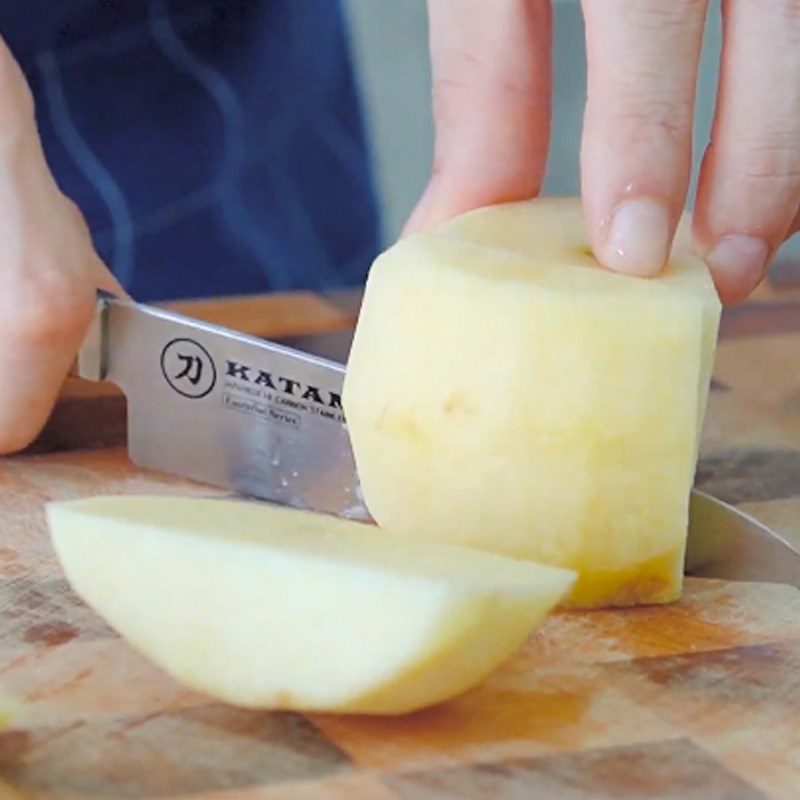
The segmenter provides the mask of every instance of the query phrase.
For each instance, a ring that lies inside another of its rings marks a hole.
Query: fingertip
[[[669,213],[665,205],[654,198],[642,197],[624,200],[616,207],[605,224],[601,223],[599,235],[600,241],[595,252],[599,262],[612,271],[640,277],[653,277],[662,270],[668,259],[673,231]]]
[[[729,234],[719,238],[715,244],[705,253],[704,259],[712,273],[721,300],[728,305],[743,302],[760,283],[766,271],[770,254],[770,247],[766,242],[759,238],[743,234]]]

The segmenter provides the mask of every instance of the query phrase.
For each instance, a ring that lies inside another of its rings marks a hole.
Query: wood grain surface
[[[182,688],[131,649],[70,591],[57,565],[43,525],[42,506],[46,500],[110,493],[210,494],[215,490],[132,467],[124,453],[124,404],[114,389],[75,383],[68,384],[50,425],[31,452],[0,462],[0,685],[27,704],[17,728],[0,736],[0,798],[185,798],[212,800],[522,800],[527,798],[694,800],[800,798],[800,592],[788,586],[688,579],[684,599],[667,607],[554,614],[521,651],[477,689],[447,704],[396,720],[242,711]],[[747,305],[726,312],[698,474],[700,486],[748,510],[800,545],[800,275],[784,264]],[[319,348],[318,334],[347,336],[357,308],[357,296],[318,297],[305,294],[187,304],[184,312],[259,335]]]

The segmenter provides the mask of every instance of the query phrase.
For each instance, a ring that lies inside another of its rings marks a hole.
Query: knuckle
[[[450,124],[455,116],[454,111],[456,100],[454,96],[465,92],[467,85],[463,78],[453,77],[439,77],[435,82],[432,92],[432,103],[433,115],[437,128]]]
[[[4,338],[10,348],[44,350],[76,341],[80,337],[90,321],[93,307],[92,292],[63,271],[46,268],[40,271],[34,276],[29,276],[12,291],[11,303],[4,310],[3,316]]]
[[[785,19],[800,19],[800,0],[746,0],[746,5],[772,18]],[[730,7],[731,0],[723,0],[724,6]]]
[[[33,442],[41,429],[41,425],[32,426],[28,425],[23,426],[15,424],[0,428],[0,455],[10,455],[23,450]]]
[[[74,227],[81,230],[88,231],[84,216],[79,207],[72,199],[67,196],[62,194],[61,201],[64,211],[65,216]]]
[[[639,0],[637,4],[640,11],[640,18],[646,27],[661,30],[666,26],[684,28],[688,20],[694,20],[699,15],[704,15],[708,0],[672,0],[665,2],[658,0]]]
[[[777,47],[797,47],[800,30],[800,0],[735,0],[742,5],[742,13],[747,15],[748,23],[748,36],[761,47],[768,47],[773,50]],[[734,0],[723,0],[723,15],[730,15],[733,11]]]
[[[620,121],[633,128],[640,129],[644,128],[648,132],[661,132],[673,137],[685,134],[689,127],[690,119],[690,112],[686,104],[665,98],[639,98],[625,104],[618,112]]]
[[[93,245],[90,231],[84,216],[74,202],[62,194],[53,186],[50,195],[42,207],[32,210],[24,206],[20,215],[23,219],[17,225],[16,232],[17,240],[16,261],[19,273],[24,276],[23,290],[34,295],[41,289],[61,290],[68,297],[70,288],[82,276],[88,275],[87,265],[91,263]]]
[[[776,5],[786,19],[791,19],[796,21],[800,20],[800,0],[783,0],[775,5],[773,0],[759,0],[761,4],[765,6],[774,13]]]
[[[451,49],[442,60],[446,66],[440,66],[434,77],[432,92],[433,115],[438,126],[458,121],[463,117],[474,118],[477,104],[482,102],[481,98],[491,96],[495,104],[500,103],[519,111],[537,107],[543,100],[542,82],[532,72],[500,70],[482,57],[465,49]]]
[[[75,240],[71,251],[83,254],[93,248],[91,233],[86,219],[77,204],[65,195],[61,195],[61,203],[65,225],[70,234]]]
[[[626,149],[631,148],[635,150],[643,147],[647,149],[666,147],[671,149],[683,146],[691,136],[692,126],[692,111],[691,104],[683,99],[661,94],[642,95],[631,92],[622,92],[612,107],[604,111],[605,123],[604,128]]]
[[[735,175],[748,181],[761,183],[765,181],[772,183],[788,183],[794,185],[800,183],[800,143],[793,134],[783,133],[775,133],[766,136],[762,135],[756,140],[740,139],[729,148],[725,160],[730,164]]]
[[[450,49],[442,60],[446,66],[442,66],[435,72],[432,90],[433,111],[435,120],[439,122],[448,122],[454,108],[460,104],[461,96],[469,92],[475,84],[476,76],[481,74],[483,65],[479,57],[466,49]]]

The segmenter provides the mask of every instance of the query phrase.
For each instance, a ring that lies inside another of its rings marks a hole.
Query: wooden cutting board
[[[229,707],[182,688],[133,651],[71,593],[54,559],[43,524],[42,505],[47,500],[107,493],[211,493],[210,489],[136,469],[127,460],[122,442],[124,406],[116,391],[71,383],[46,432],[29,453],[0,461],[0,685],[28,705],[19,727],[0,736],[0,798],[186,798],[210,800],[402,800],[567,798],[711,799],[800,798],[800,592],[788,586],[688,580],[684,600],[667,607],[555,614],[516,656],[475,691],[441,706],[399,719],[252,712]],[[726,314],[698,480],[707,489],[746,508],[800,544],[800,290],[780,272],[748,305]],[[183,311],[274,339],[343,330],[352,324],[357,304],[350,296],[325,298],[305,294],[189,305]]]

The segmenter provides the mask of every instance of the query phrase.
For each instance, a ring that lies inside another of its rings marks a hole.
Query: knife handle
[[[98,290],[95,310],[92,320],[76,357],[68,373],[69,377],[77,377],[94,381],[100,381],[104,379],[106,374],[106,349],[105,324],[106,314],[110,301],[115,297],[106,291]]]

